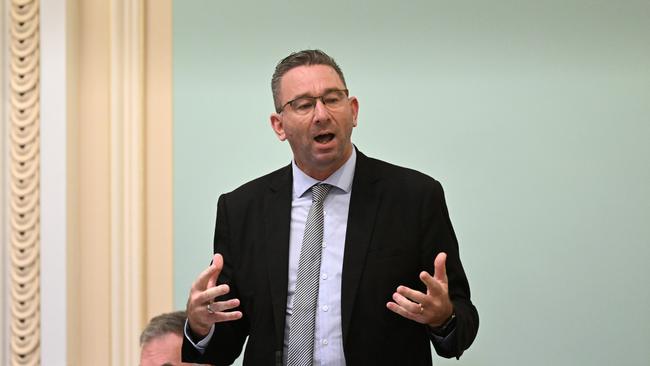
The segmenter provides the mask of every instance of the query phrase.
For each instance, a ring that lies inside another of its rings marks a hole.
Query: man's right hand
[[[223,267],[223,257],[219,254],[215,254],[211,265],[199,275],[191,287],[186,309],[190,329],[195,336],[202,338],[206,337],[214,323],[240,319],[242,316],[242,311],[227,311],[240,305],[239,299],[232,299],[225,301],[214,301],[214,298],[227,294],[230,290],[228,285],[224,284],[216,286],[217,280]]]

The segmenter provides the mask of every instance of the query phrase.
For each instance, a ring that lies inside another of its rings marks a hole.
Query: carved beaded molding
[[[10,105],[9,129],[10,171],[10,246],[11,336],[10,356],[12,365],[40,365],[40,199],[39,195],[40,177],[39,169],[40,159],[39,119],[40,115],[39,97],[40,93],[39,54],[39,2],[35,0],[12,0],[9,11],[10,25],[9,47],[10,51],[9,89]]]

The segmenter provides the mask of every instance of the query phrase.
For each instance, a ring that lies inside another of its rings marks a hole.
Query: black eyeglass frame
[[[329,89],[325,94],[318,96],[301,96],[293,99],[287,102],[281,107],[277,113],[282,113],[286,107],[288,105],[300,99],[303,99],[305,98],[312,99],[315,103],[319,98],[323,104],[323,105],[327,106],[327,105],[323,100],[322,98],[330,93],[335,92],[343,92],[348,99],[349,97],[349,90],[347,89]]]

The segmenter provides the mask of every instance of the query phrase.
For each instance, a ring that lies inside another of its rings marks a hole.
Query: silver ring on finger
[[[419,303],[419,313],[422,314],[424,313],[424,308],[421,303],[420,305]]]
[[[208,313],[213,314],[215,314],[215,312],[212,308],[211,305],[212,307],[213,302],[211,302],[207,304],[207,309]]]

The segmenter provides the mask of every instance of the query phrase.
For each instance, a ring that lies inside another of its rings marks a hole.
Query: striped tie
[[[313,364],[313,357],[315,337],[315,321],[318,298],[319,284],[322,250],[324,218],[323,209],[323,202],[331,187],[329,184],[317,184],[312,187],[312,204],[307,218],[299,260],[299,265],[293,302],[293,312],[290,319],[287,366],[309,366]]]

